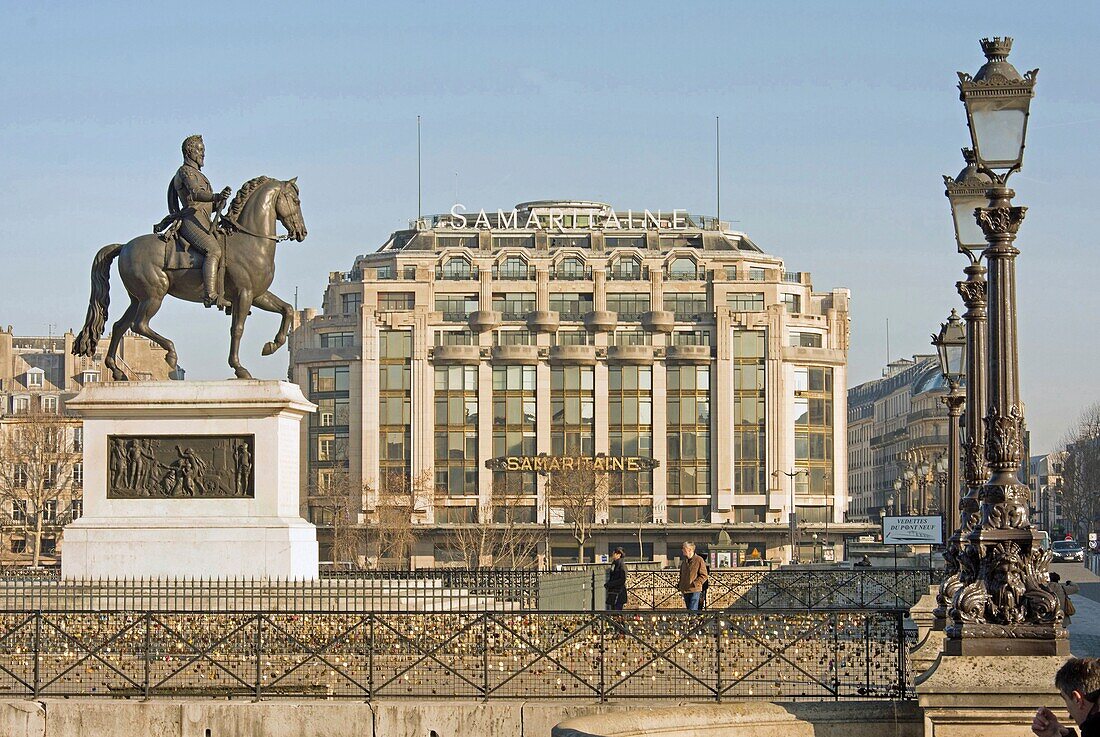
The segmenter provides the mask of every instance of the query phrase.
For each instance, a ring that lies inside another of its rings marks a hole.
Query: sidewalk
[[[1081,657],[1100,657],[1100,601],[1093,597],[1100,595],[1100,584],[1092,584],[1086,583],[1081,585],[1081,593],[1071,596],[1076,611],[1069,626],[1071,651],[1074,656]]]

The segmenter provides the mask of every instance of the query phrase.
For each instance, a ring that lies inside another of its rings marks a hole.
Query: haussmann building
[[[667,561],[679,555],[681,541],[691,539],[725,565],[758,556],[785,563],[791,556],[790,508],[796,507],[795,556],[803,561],[841,559],[844,537],[867,531],[847,522],[846,367],[849,329],[848,290],[814,291],[808,272],[794,272],[725,222],[675,211],[617,211],[605,203],[543,200],[491,212],[453,208],[449,214],[419,219],[393,234],[375,253],[357,257],[349,271],[331,273],[322,310],[302,309],[290,340],[291,376],[320,408],[303,426],[303,514],[321,527],[322,559],[370,557],[361,549],[335,553],[331,543],[385,523],[379,510],[389,498],[412,520],[408,551],[413,566],[485,564],[504,554],[481,539],[473,562],[470,541],[486,531],[527,533],[531,558],[559,564],[579,557],[572,521],[577,509],[546,493],[554,478],[581,478],[594,467],[605,481],[584,528],[586,561],[622,546],[635,555]],[[337,520],[326,494],[350,495],[350,532]]]

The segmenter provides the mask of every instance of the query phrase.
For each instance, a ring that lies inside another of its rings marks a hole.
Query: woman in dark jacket
[[[625,553],[622,548],[616,548],[611,555],[612,562],[608,578],[604,586],[606,590],[606,610],[619,611],[623,610],[627,599],[626,580],[626,571],[623,559]]]

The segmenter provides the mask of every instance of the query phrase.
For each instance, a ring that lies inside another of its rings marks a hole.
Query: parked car
[[[1070,540],[1054,541],[1051,546],[1052,557],[1052,561],[1057,562],[1077,561],[1084,562],[1084,551],[1080,544],[1075,541]]]

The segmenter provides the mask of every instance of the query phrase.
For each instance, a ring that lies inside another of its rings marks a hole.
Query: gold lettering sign
[[[598,455],[594,457],[578,456],[553,456],[542,454],[536,456],[507,456],[486,460],[486,467],[498,471],[532,471],[540,473],[549,473],[563,471],[634,472],[650,471],[658,466],[658,462],[651,458],[642,457]]]

